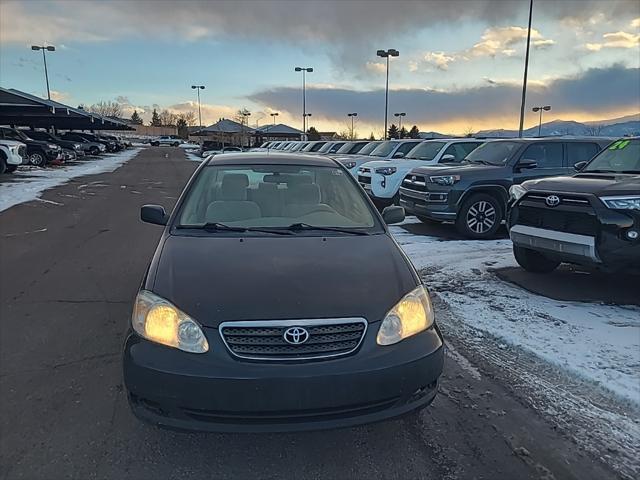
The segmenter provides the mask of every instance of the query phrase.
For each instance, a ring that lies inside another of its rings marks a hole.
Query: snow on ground
[[[455,240],[443,241],[436,237],[414,235],[398,227],[391,227],[392,233],[414,264],[422,273],[430,289],[443,300],[458,319],[503,340],[505,344],[525,349],[543,359],[615,393],[619,397],[640,406],[640,308],[632,306],[605,305],[596,303],[564,302],[537,295],[498,278],[490,269],[516,266],[510,240],[477,241]],[[411,218],[407,222],[417,221]]]
[[[113,154],[106,154],[96,158],[76,161],[72,165],[42,169],[38,168],[22,167],[10,177],[6,176],[8,181],[0,183],[0,212],[15,205],[37,199],[46,190],[65,183],[73,178],[81,176],[112,172],[138,154],[143,149],[139,148],[133,148]]]
[[[192,161],[201,162],[204,160],[198,153],[198,151],[194,150],[185,150],[185,153],[188,160]]]

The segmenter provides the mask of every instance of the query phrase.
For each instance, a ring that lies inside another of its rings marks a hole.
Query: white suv
[[[364,154],[369,146],[364,147],[358,155],[345,157],[334,157],[339,161],[356,177],[359,167],[365,163],[375,160],[387,160],[404,157],[410,150],[423,141],[419,139],[404,139],[402,140],[392,140],[377,142],[375,147],[371,151]]]
[[[26,145],[18,141],[5,139],[0,139],[0,174],[11,173],[16,170],[18,165],[26,162]]]
[[[182,140],[169,136],[161,136],[157,138],[152,140],[151,140],[150,144],[153,146],[160,146],[165,145],[172,146],[176,147],[180,145],[181,141]]]
[[[443,139],[423,141],[410,150],[406,155],[388,160],[365,162],[358,170],[358,181],[378,206],[382,207],[399,203],[399,189],[402,182],[407,173],[414,168],[430,165],[435,165],[447,163],[459,163],[470,153],[485,141],[469,138],[467,139]]]

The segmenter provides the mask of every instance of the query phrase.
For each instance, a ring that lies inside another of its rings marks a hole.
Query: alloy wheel
[[[482,200],[471,205],[467,212],[466,221],[468,228],[473,232],[479,234],[483,234],[489,231],[494,225],[496,221],[496,210],[489,202]]]
[[[43,155],[39,153],[33,153],[29,158],[30,163],[35,166],[43,166],[45,162],[44,159]]]

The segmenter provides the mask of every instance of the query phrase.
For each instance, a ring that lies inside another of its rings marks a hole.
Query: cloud
[[[391,90],[389,95],[391,110],[396,111],[407,111],[407,121],[424,126],[457,121],[482,122],[489,118],[500,118],[516,122],[519,114],[521,87],[517,82],[502,81],[487,79],[487,85],[458,90],[440,91],[429,89],[414,89]],[[553,105],[553,111],[560,115],[564,112],[580,112],[592,114],[605,113],[632,108],[640,111],[640,88],[637,81],[640,69],[614,65],[607,68],[589,69],[579,76],[553,79],[547,82],[530,82],[528,91],[527,104],[532,105],[542,102]],[[337,122],[341,121],[346,111],[357,111],[362,122],[368,124],[379,123],[384,102],[384,90],[359,91],[347,89],[320,89],[312,87],[308,91],[308,107],[319,117]],[[297,112],[299,108],[299,88],[281,87],[257,92],[248,98],[263,106],[286,112]]]
[[[424,56],[424,61],[434,65],[440,70],[446,71],[449,67],[449,64],[457,59],[453,56],[447,55],[443,52],[427,52]]]
[[[386,71],[386,66],[384,63],[378,62],[370,62],[370,61],[366,63],[365,68],[370,72],[377,74],[384,74]]]
[[[71,96],[68,92],[64,92],[53,90],[50,91],[51,98],[52,100],[63,103],[70,100]]]
[[[640,34],[633,34],[621,31],[612,33],[607,33],[603,35],[603,42],[599,43],[589,43],[585,44],[586,49],[590,51],[599,51],[604,48],[630,49],[640,47]]]
[[[630,22],[630,26],[633,28],[640,28],[640,17],[634,19]]]

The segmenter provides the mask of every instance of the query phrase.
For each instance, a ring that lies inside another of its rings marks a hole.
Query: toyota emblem
[[[305,329],[301,327],[291,327],[286,329],[283,335],[284,340],[288,343],[294,345],[299,345],[305,343],[309,338],[309,332]]]
[[[545,202],[549,207],[555,207],[559,205],[561,201],[559,197],[556,195],[550,195],[546,197]]]

